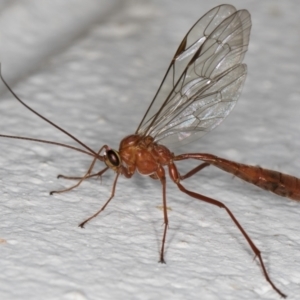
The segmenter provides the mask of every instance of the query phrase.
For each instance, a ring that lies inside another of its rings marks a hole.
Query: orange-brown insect
[[[168,228],[168,219],[166,193],[166,170],[172,180],[182,192],[196,199],[225,209],[248,243],[258,259],[265,277],[275,291],[282,297],[287,297],[275,285],[270,278],[266,269],[259,250],[227,206],[221,202],[186,189],[181,182],[185,179],[192,176],[209,165],[213,165],[242,179],[279,195],[300,201],[300,179],[278,172],[241,164],[217,157],[211,154],[193,153],[175,155],[167,146],[175,147],[177,145],[190,142],[216,127],[230,113],[238,99],[247,74],[246,65],[242,63],[246,51],[248,47],[251,25],[250,14],[245,10],[236,11],[232,5],[221,5],[212,9],[196,22],[184,38],[174,56],[163,80],[153,100],[135,133],[124,138],[120,143],[119,150],[114,150],[105,144],[96,152],[76,138],[32,109],[15,94],[1,76],[2,81],[19,102],[31,111],[70,137],[83,147],[83,149],[60,143],[32,138],[7,135],[0,135],[2,137],[28,140],[58,145],[82,152],[93,157],[90,167],[84,176],[79,178],[59,175],[65,178],[80,179],[74,186],[64,190],[51,192],[51,194],[65,192],[79,186],[81,182],[88,178],[102,175],[109,169],[114,170],[116,174],[110,198],[106,202],[102,208],[79,225],[81,227],[104,210],[114,196],[117,180],[121,174],[130,179],[137,170],[141,174],[161,181],[162,187],[164,223],[164,228],[160,254],[160,262],[165,263],[164,252],[166,236]],[[175,162],[186,159],[195,159],[203,162],[185,175],[179,175]],[[92,172],[97,160],[103,161],[107,166],[97,174]]]

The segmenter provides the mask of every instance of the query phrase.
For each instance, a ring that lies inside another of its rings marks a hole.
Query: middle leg
[[[160,254],[160,258],[159,262],[161,263],[165,263],[164,256],[165,244],[168,226],[168,215],[167,210],[166,191],[166,181],[165,172],[162,166],[160,166],[156,174],[157,176],[157,178],[159,178],[162,184],[163,204],[164,225],[164,229],[162,241]]]

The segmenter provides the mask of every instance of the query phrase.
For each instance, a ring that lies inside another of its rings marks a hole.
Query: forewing
[[[189,31],[178,48],[162,83],[139,127],[137,133],[141,135],[151,135],[156,140],[163,144],[178,144],[186,143],[198,138],[218,125],[227,116],[234,106],[240,94],[246,75],[246,66],[241,63],[248,46],[251,24],[250,15],[246,10],[237,11],[231,5],[222,5],[213,9],[203,16]]]

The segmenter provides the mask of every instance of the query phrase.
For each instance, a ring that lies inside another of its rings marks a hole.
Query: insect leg
[[[106,146],[102,146],[97,153],[97,156],[95,156],[88,170],[84,176],[83,177],[79,177],[79,181],[74,185],[70,187],[63,190],[57,191],[52,191],[51,190],[50,195],[52,195],[55,193],[61,193],[69,191],[79,186],[84,180],[93,176],[96,175],[94,174],[91,176],[90,175],[92,174],[90,174],[98,158],[98,156],[104,148],[108,147]],[[96,174],[100,176],[104,173],[110,168],[108,167],[107,167],[103,169],[103,170]],[[56,176],[59,178],[64,178],[71,179],[72,177],[61,175]],[[77,177],[73,177],[74,179]]]
[[[272,287],[281,297],[286,298],[286,295],[281,292],[275,285],[270,278],[262,258],[260,250],[258,249],[254,243],[240,224],[233,214],[226,205],[221,202],[205,196],[191,191],[186,189],[179,181],[180,181],[179,177],[173,177],[171,176],[174,181],[177,185],[180,190],[190,196],[198,200],[203,201],[221,208],[224,208],[229,215],[232,220],[238,228],[244,237],[247,241],[255,255],[255,257],[258,257],[264,275],[267,281]],[[177,170],[178,169],[172,170],[172,169],[174,165],[169,165],[170,171],[170,175],[172,174],[176,174]]]
[[[163,205],[164,223],[164,229],[162,241],[160,254],[160,258],[159,262],[161,263],[165,263],[164,256],[164,251],[166,238],[168,226],[168,215],[167,210],[166,191],[166,181],[165,172],[162,166],[160,166],[157,171],[157,176],[160,180],[162,184],[163,201]]]
[[[86,176],[78,177],[67,176],[59,174],[57,177],[57,178],[61,178],[71,180],[79,180],[85,178],[83,179],[88,179],[94,177],[98,177],[102,176],[105,171],[108,170],[109,167],[107,167],[99,172],[92,174]]]
[[[201,164],[190,171],[184,175],[178,175],[180,176],[180,180],[183,180],[188,178],[192,176],[203,169],[208,166],[210,166],[210,164],[208,163],[203,163]]]
[[[94,214],[90,217],[81,223],[80,222],[79,227],[84,228],[84,225],[92,219],[94,218],[104,210],[110,201],[111,201],[115,194],[115,191],[118,178],[120,174],[121,173],[117,173],[114,181],[111,193],[111,195],[104,205],[102,206],[100,210],[99,210]]]

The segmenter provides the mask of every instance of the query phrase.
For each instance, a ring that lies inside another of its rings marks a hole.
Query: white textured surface
[[[113,177],[111,173],[103,177],[102,184],[96,180],[90,180],[71,192],[50,197],[48,191],[69,186],[72,182],[55,179],[58,173],[77,175],[83,174],[90,162],[90,158],[69,150],[40,144],[2,139],[0,143],[0,254],[0,299],[247,299],[280,299],[265,280],[247,244],[223,210],[198,202],[183,195],[169,181],[168,198],[170,225],[166,253],[167,265],[157,264],[162,230],[161,192],[159,183],[137,175],[131,180],[121,179],[118,184],[116,197],[102,215],[88,224],[84,230],[76,225],[96,211],[109,195]],[[106,143],[116,149],[121,138],[135,130],[161,79],[178,44],[188,29],[202,14],[221,2],[215,1],[137,1],[123,1],[123,7],[118,2],[101,1],[86,1],[84,6],[77,1],[64,1],[65,7],[58,10],[43,8],[43,12],[50,12],[44,22],[55,21],[56,15],[68,17],[68,22],[59,23],[62,30],[55,31],[52,26],[43,26],[43,40],[32,29],[42,27],[40,1],[0,1],[1,57],[4,77],[13,82],[20,81],[13,87],[19,96],[45,116],[69,131],[95,149]],[[231,116],[217,129],[200,140],[176,152],[206,152],[249,164],[257,164],[300,177],[300,61],[299,57],[300,35],[299,3],[295,1],[254,1],[227,1],[240,9],[245,7],[251,12],[253,25],[249,50],[246,56],[249,72],[241,99]],[[281,290],[289,295],[289,299],[300,299],[300,243],[299,226],[300,204],[258,189],[214,168],[209,168],[185,182],[188,188],[222,201],[228,205],[261,250],[270,275]],[[70,140],[24,109],[9,94],[3,94],[0,103],[0,132],[36,137],[65,142]],[[20,27],[20,6],[26,8],[29,15]],[[77,18],[78,5],[82,6],[83,18]],[[192,164],[180,164],[180,170],[187,170]],[[66,36],[68,32],[74,32],[71,39]],[[58,7],[60,2],[50,1]],[[33,46],[24,47],[31,41]]]

